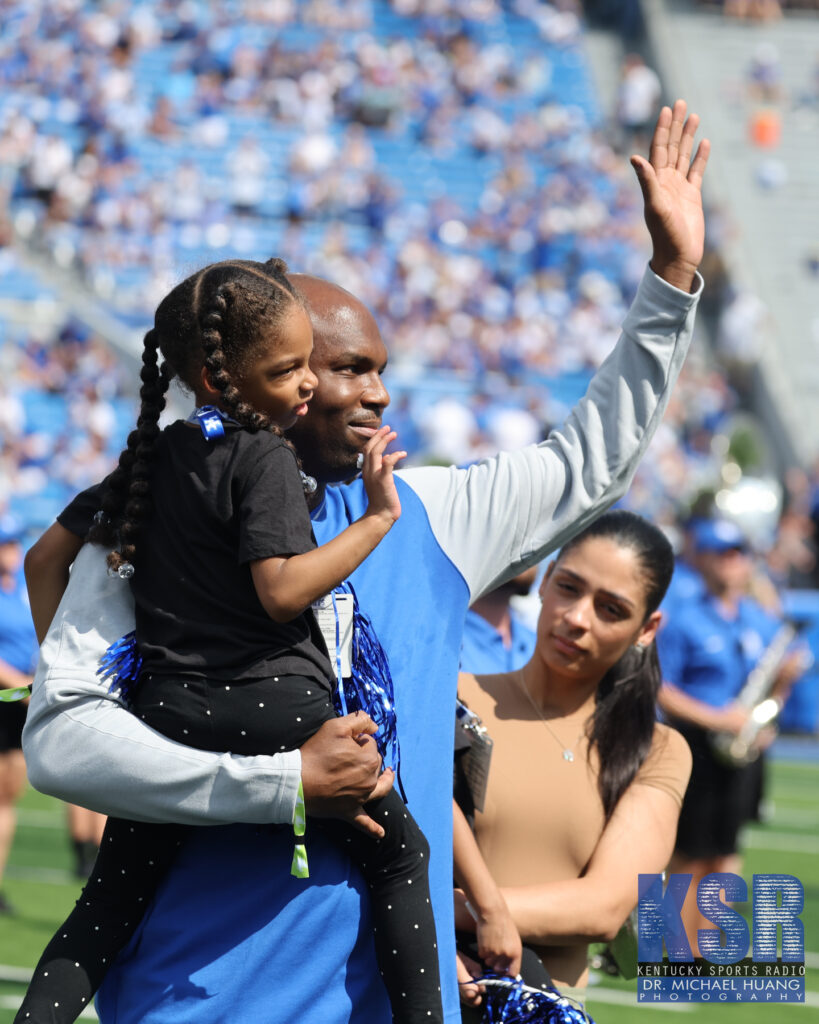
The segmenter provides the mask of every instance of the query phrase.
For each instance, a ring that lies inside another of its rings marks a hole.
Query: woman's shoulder
[[[510,685],[511,680],[515,673],[478,674],[461,671],[458,677],[458,688],[459,694],[462,690],[473,692],[494,693],[499,692]]]
[[[458,679],[458,697],[478,714],[484,716],[493,712],[495,707],[508,691],[513,673],[502,673],[489,675],[460,672]]]
[[[652,742],[647,760],[654,759],[666,762],[678,762],[684,765],[690,765],[692,757],[688,742],[678,730],[662,722],[656,722]]]
[[[691,771],[692,757],[687,741],[678,731],[663,723],[656,723],[650,749],[634,781],[666,790],[681,804]]]

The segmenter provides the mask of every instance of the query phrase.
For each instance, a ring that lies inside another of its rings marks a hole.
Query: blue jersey
[[[466,617],[462,641],[461,664],[461,671],[477,674],[493,674],[509,672],[523,667],[531,656],[535,648],[536,634],[512,615],[510,622],[511,642],[509,648],[505,646],[503,639],[496,629],[475,611],[470,610]]]
[[[686,602],[676,603],[668,620],[657,636],[658,651],[664,679],[690,696],[716,708],[724,707],[736,698],[748,676],[778,629],[780,623],[756,602],[748,598],[740,600],[735,618],[727,618],[715,598],[703,588]]]

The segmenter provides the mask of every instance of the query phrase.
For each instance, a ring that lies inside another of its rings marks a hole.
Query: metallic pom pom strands
[[[481,984],[485,989],[482,1024],[594,1024],[592,1018],[575,1002],[554,989],[541,989],[529,987],[519,978],[514,979],[506,975],[488,973],[469,983]]]
[[[368,714],[378,727],[375,739],[385,767],[393,768],[402,799],[407,802],[400,775],[400,754],[395,715],[393,683],[387,657],[367,616],[361,611],[353,587],[348,582],[336,588],[336,592],[351,593],[353,598],[352,676],[346,679],[339,678],[334,700],[336,712],[341,716],[360,710]]]
[[[109,646],[101,658],[97,674],[104,680],[110,679],[109,693],[119,689],[121,695],[127,699],[138,683],[142,667],[142,658],[137,648],[135,632],[131,631]]]

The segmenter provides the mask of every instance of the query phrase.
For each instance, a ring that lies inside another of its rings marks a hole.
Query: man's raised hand
[[[631,156],[631,163],[637,175],[644,199],[645,219],[653,244],[651,267],[656,274],[681,290],[690,291],[704,249],[704,223],[701,192],[702,181],[710,150],[710,142],[706,139],[701,140],[692,161],[695,134],[700,121],[698,115],[692,114],[686,119],[686,102],[677,99],[673,108],[663,107],[655,127],[648,160],[638,155]]]

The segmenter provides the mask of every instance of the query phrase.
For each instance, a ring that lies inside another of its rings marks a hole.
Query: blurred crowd
[[[263,259],[275,251],[295,268],[328,277],[358,295],[373,309],[391,353],[392,419],[413,459],[466,462],[539,439],[564,416],[614,342],[648,257],[640,194],[624,154],[642,142],[662,99],[657,74],[634,55],[625,64],[613,126],[600,128],[581,43],[581,20],[571,0],[551,4],[528,0],[254,0],[87,4],[79,0],[0,0],[0,189],[6,214],[0,244],[19,243],[40,251],[128,324],[145,329],[158,298],[191,267],[231,254]],[[5,349],[0,420],[2,495],[59,497],[100,477],[122,441],[131,416],[125,395],[132,387],[103,340],[70,321],[41,336],[18,334]],[[734,297],[722,308],[725,281],[708,273],[712,311],[723,340],[725,370],[695,352],[627,501],[668,526],[703,493],[724,488],[730,434],[744,393],[730,358],[732,331],[750,342],[749,322],[765,315]],[[810,523],[813,483],[808,478],[792,505],[800,522]]]
[[[133,416],[133,386],[115,354],[102,338],[70,319],[55,329],[6,331],[2,348],[0,396],[0,513],[10,511],[32,526],[45,526],[66,500],[107,473],[124,439],[125,431]]]

